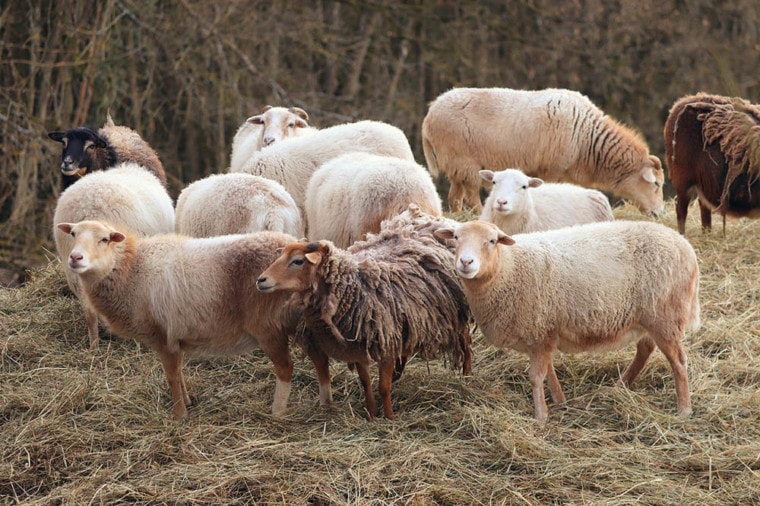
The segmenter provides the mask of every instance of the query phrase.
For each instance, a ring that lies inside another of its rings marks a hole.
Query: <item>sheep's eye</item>
[[[495,245],[497,241],[495,240],[497,239],[490,239],[488,244]]]
[[[287,125],[289,129],[290,128],[294,128],[295,124],[292,122]]]
[[[75,238],[76,236],[75,232],[73,230],[72,232],[71,230],[70,235]]]
[[[458,235],[454,235],[453,238],[453,239],[458,241],[459,240],[459,236]]]
[[[304,259],[302,258],[296,258],[292,260],[291,259],[290,266],[302,266],[304,263]]]
[[[102,244],[107,244],[109,241],[109,237],[103,237],[99,242]]]
[[[525,190],[529,187],[526,185],[522,185],[521,189],[522,188],[524,190]]]
[[[89,145],[88,145],[86,149],[91,150],[95,148],[96,147],[95,144],[91,144]]]

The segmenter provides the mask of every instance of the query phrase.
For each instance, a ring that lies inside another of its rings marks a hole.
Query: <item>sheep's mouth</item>
[[[270,292],[274,290],[275,286],[274,284],[270,285],[267,284],[266,281],[261,280],[257,280],[256,285],[258,290],[265,293]]]
[[[83,176],[87,169],[79,167],[67,165],[61,165],[61,173],[66,176]]]

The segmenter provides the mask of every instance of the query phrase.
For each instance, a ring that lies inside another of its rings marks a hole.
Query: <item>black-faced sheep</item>
[[[261,114],[249,117],[238,129],[233,139],[230,163],[230,171],[238,172],[251,156],[256,152],[267,146],[285,139],[309,134],[316,130],[308,124],[309,116],[303,109],[296,107],[274,107],[267,105],[262,110]]]
[[[176,206],[176,225],[175,229],[177,233],[194,237],[209,237],[222,235],[263,231],[278,231],[298,237],[304,237],[303,221],[295,201],[279,183],[269,179],[242,173],[213,174],[188,185],[179,195]]]
[[[66,262],[74,242],[72,237],[58,229],[58,224],[66,222],[70,223],[87,220],[102,220],[120,228],[142,236],[147,236],[173,232],[175,215],[172,200],[165,188],[155,176],[144,168],[134,163],[125,163],[107,171],[99,171],[87,175],[78,183],[69,187],[61,193],[57,202],[53,220],[53,234],[58,255],[62,262]],[[99,342],[97,314],[82,293],[77,276],[66,268],[65,273],[68,284],[83,306],[87,323],[90,347],[95,348]]]
[[[185,418],[190,401],[182,372],[183,355],[225,355],[242,353],[259,346],[273,363],[277,377],[272,411],[277,416],[286,409],[293,369],[288,342],[298,320],[298,313],[286,303],[287,293],[264,294],[255,289],[256,278],[278,255],[275,251],[296,240],[291,236],[273,232],[205,238],[191,238],[171,234],[142,238],[121,231],[97,220],[74,223],[60,223],[57,228],[72,237],[74,244],[67,259],[68,269],[77,276],[88,300],[117,335],[135,339],[156,351],[165,371],[171,392],[174,419]]]
[[[382,222],[393,217],[406,210],[410,203],[415,203],[421,212],[434,216],[442,216],[441,201],[428,170],[413,161],[363,152],[355,152],[339,156],[323,164],[311,177],[306,190],[305,205],[310,240],[331,240],[338,248],[345,248],[364,237],[368,233],[378,233]]]
[[[476,321],[487,341],[494,346],[511,348],[528,354],[536,419],[545,421],[548,416],[543,384],[546,378],[554,403],[564,403],[565,397],[554,370],[552,357],[555,351],[570,352],[603,351],[637,342],[636,355],[622,376],[622,382],[628,386],[636,379],[656,346],[667,358],[674,373],[678,415],[687,417],[691,412],[687,372],[687,358],[681,342],[684,332],[699,327],[699,271],[696,254],[689,243],[675,231],[656,223],[619,221],[588,224],[509,237],[490,222],[474,221],[436,232],[437,236],[456,240],[456,266],[462,279],[467,299]]]
[[[608,199],[602,192],[566,183],[544,183],[540,178],[531,178],[518,169],[507,169],[497,172],[486,170],[480,171],[481,178],[494,184],[484,204],[480,219],[494,223],[505,233],[513,234],[547,230],[580,224],[613,220],[614,216]]]
[[[370,236],[367,241],[356,243],[347,250],[338,249],[329,241],[293,243],[287,246],[280,257],[262,274],[256,285],[264,292],[295,292],[293,300],[305,312],[296,337],[314,363],[318,375],[321,405],[333,401],[330,388],[329,357],[355,365],[364,389],[366,409],[370,418],[375,416],[377,409],[368,368],[371,362],[377,362],[379,371],[379,386],[384,416],[390,420],[394,416],[391,400],[391,383],[400,376],[408,358],[415,353],[426,360],[447,352],[450,356],[450,365],[469,375],[471,368],[471,318],[453,262],[453,253],[433,237],[432,232],[445,221],[431,217],[412,219],[400,216],[385,223],[380,234]]]
[[[121,163],[132,162],[144,167],[158,178],[164,187],[167,183],[164,168],[156,153],[140,135],[128,127],[115,125],[109,113],[105,126],[97,130],[84,126],[64,131],[52,131],[48,133],[49,138],[63,144],[61,171],[61,190],[64,190],[88,173],[108,169]]]
[[[431,104],[422,125],[422,143],[428,167],[433,175],[443,172],[450,179],[449,206],[452,211],[459,211],[463,202],[479,214],[482,209],[479,193],[481,180],[478,173],[480,169],[500,170],[505,167],[518,167],[527,174],[548,181],[569,182],[608,191],[632,202],[645,214],[660,214],[663,208],[663,170],[659,159],[651,154],[642,136],[606,115],[586,97],[574,91],[559,89],[528,91],[497,88],[456,88],[442,94]]]

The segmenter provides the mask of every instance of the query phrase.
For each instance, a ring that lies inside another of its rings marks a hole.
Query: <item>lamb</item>
[[[305,205],[307,221],[310,225],[308,237],[313,241],[323,239],[332,241],[336,247],[345,248],[364,237],[365,233],[379,233],[381,222],[406,210],[411,202],[416,204],[420,212],[434,216],[442,216],[441,202],[429,172],[423,167],[412,161],[362,152],[354,152],[339,156],[323,164],[311,177],[306,190]]]
[[[341,154],[354,151],[361,151],[390,156],[412,161],[414,157],[407,138],[401,130],[386,123],[367,120],[353,123],[342,124],[319,130],[305,137],[297,137],[275,144],[254,154],[240,170],[230,172],[243,172],[272,179],[282,184],[296,202],[303,216],[305,216],[304,206],[306,187],[311,176],[322,164]],[[306,224],[308,230],[308,218]]]
[[[183,355],[238,354],[259,346],[274,364],[276,382],[272,413],[279,416],[286,408],[290,390],[293,367],[289,352],[288,340],[299,318],[298,312],[286,303],[287,293],[264,294],[254,289],[255,281],[264,269],[278,256],[276,250],[296,240],[291,236],[276,232],[224,236],[212,238],[192,238],[171,234],[142,238],[99,221],[84,221],[76,223],[58,223],[58,229],[71,236],[74,243],[67,261],[68,269],[77,276],[87,298],[117,335],[137,340],[156,351],[165,371],[171,392],[174,420],[185,418],[190,401],[182,371]]]
[[[399,216],[384,223],[382,231],[344,250],[335,247],[331,241],[299,242],[286,246],[282,254],[258,279],[257,286],[263,292],[294,292],[292,302],[303,309],[303,321],[296,332],[296,338],[313,362],[317,371],[321,405],[332,403],[329,368],[329,357],[355,365],[365,392],[365,404],[369,418],[374,418],[377,409],[368,368],[371,362],[377,362],[379,371],[379,386],[384,416],[391,420],[394,416],[391,400],[391,383],[400,377],[408,358],[415,353],[426,360],[447,352],[452,369],[461,368],[464,374],[471,373],[471,317],[453,262],[453,253],[431,235],[443,222],[441,218]]]
[[[249,158],[256,152],[267,146],[290,137],[306,135],[316,130],[308,124],[309,116],[303,109],[296,107],[274,107],[267,105],[262,110],[261,114],[249,117],[238,129],[233,139],[230,163],[230,170],[234,172],[239,171]]]
[[[107,171],[100,171],[87,174],[76,184],[70,186],[61,193],[57,202],[53,219],[53,234],[57,252],[60,259],[65,262],[73,247],[73,239],[58,229],[59,223],[98,219],[142,236],[147,236],[172,232],[174,228],[175,213],[171,198],[164,187],[155,175],[136,163],[123,163]],[[77,278],[72,272],[65,270],[67,283],[82,305],[87,323],[90,349],[96,348],[99,342],[97,314],[83,294]]]
[[[431,104],[422,124],[422,144],[428,167],[435,178],[441,172],[448,176],[451,185],[448,197],[450,210],[459,212],[463,202],[479,214],[482,209],[479,194],[480,182],[479,169],[499,170],[505,167],[520,167],[526,174],[550,181],[569,182],[608,191],[632,202],[645,214],[659,215],[662,211],[664,174],[660,160],[651,154],[641,135],[606,115],[581,93],[562,89],[528,91],[497,88],[455,88],[441,95]]]
[[[698,295],[699,273],[696,254],[687,240],[670,228],[655,223],[619,221],[595,223],[509,237],[490,222],[474,221],[435,232],[438,237],[456,240],[456,264],[473,315],[487,341],[494,346],[511,348],[528,354],[536,420],[545,421],[548,417],[543,383],[546,376],[554,403],[564,403],[565,397],[553,368],[552,357],[556,350],[567,352],[603,351],[637,342],[636,356],[622,375],[622,383],[629,387],[641,371],[656,345],[667,358],[674,373],[678,415],[685,417],[692,413],[687,374],[687,359],[681,340],[685,331],[696,330],[700,324]]]
[[[507,169],[499,172],[481,169],[480,174],[483,179],[493,183],[492,189],[485,202],[480,220],[495,223],[505,234],[513,234],[547,230],[580,224],[613,220],[614,216],[607,197],[597,190],[589,189],[566,183],[544,183],[540,178],[531,178],[518,169]]]
[[[298,237],[304,237],[304,228],[302,218],[294,200],[280,184],[272,180],[243,173],[227,173],[210,175],[187,186],[179,195],[176,207],[176,224],[175,229],[177,233],[194,237],[209,237],[222,235],[263,231],[279,231]]]
[[[138,133],[128,127],[115,125],[109,113],[105,125],[97,131],[92,128],[84,126],[64,131],[50,131],[48,137],[63,144],[61,171],[61,192],[89,173],[111,168],[125,162],[133,162],[144,167],[155,175],[165,187],[167,183],[166,175],[163,166],[156,153]]]

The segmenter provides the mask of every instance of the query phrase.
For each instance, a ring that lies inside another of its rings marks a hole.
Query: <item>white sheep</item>
[[[319,130],[305,137],[297,137],[273,145],[254,154],[239,171],[275,180],[284,186],[296,202],[304,217],[304,204],[306,187],[311,176],[322,164],[339,155],[354,151],[361,151],[390,156],[413,161],[414,157],[406,135],[398,128],[383,122],[365,120],[359,122],[337,125]],[[305,225],[308,231],[308,218]]]
[[[447,175],[451,183],[448,199],[451,211],[460,211],[463,202],[478,213],[482,210],[479,193],[481,180],[477,172],[481,169],[499,170],[505,167],[519,167],[528,175],[539,177],[546,181],[562,181],[608,191],[632,202],[645,214],[658,214],[662,212],[664,174],[660,160],[649,153],[648,145],[640,134],[606,115],[582,94],[571,90],[551,89],[530,91],[499,88],[456,88],[442,94],[431,104],[422,124],[422,144],[428,168],[435,178],[441,172]]]
[[[276,142],[289,138],[309,134],[316,130],[308,124],[309,116],[303,109],[296,107],[274,107],[267,105],[262,110],[261,114],[249,117],[238,129],[233,139],[230,162],[230,171],[237,172],[254,153]]]
[[[57,252],[62,262],[66,261],[73,246],[74,239],[57,228],[59,223],[98,219],[143,236],[173,232],[175,215],[172,200],[165,188],[154,174],[136,163],[123,163],[107,171],[99,171],[88,174],[62,192],[57,202],[53,220],[53,234]],[[90,307],[82,293],[76,276],[68,270],[64,271],[69,286],[82,304],[87,324],[90,347],[95,348],[99,342],[97,313]]]
[[[604,351],[637,342],[636,355],[622,376],[622,383],[629,387],[641,371],[656,345],[667,358],[674,373],[678,415],[685,417],[691,413],[686,356],[681,341],[684,332],[699,327],[699,271],[696,254],[690,244],[674,230],[656,223],[621,221],[595,223],[510,237],[489,222],[473,221],[436,232],[436,236],[457,241],[455,260],[473,316],[486,339],[493,346],[511,348],[528,354],[536,419],[545,421],[548,416],[543,383],[546,377],[554,403],[563,403],[565,398],[553,367],[552,356],[557,349],[563,352]]]
[[[505,234],[515,234],[547,230],[580,224],[613,220],[614,216],[608,199],[602,192],[566,183],[544,183],[542,179],[529,177],[518,169],[507,169],[497,172],[482,169],[479,174],[486,181],[494,183],[479,219],[496,224]]]
[[[264,294],[256,289],[256,281],[263,269],[277,258],[279,249],[295,241],[294,237],[277,232],[264,232],[208,238],[193,238],[172,234],[140,238],[99,221],[85,221],[77,223],[58,223],[57,228],[72,238],[74,244],[67,258],[68,270],[76,275],[88,300],[104,319],[115,334],[139,341],[157,352],[165,371],[172,395],[174,419],[185,418],[190,401],[182,371],[183,355],[203,355],[238,354],[260,346],[275,367],[276,382],[272,413],[278,416],[286,409],[293,369],[288,342],[299,319],[299,312],[286,303],[289,294]]]
[[[194,237],[208,237],[240,233],[250,233],[260,231],[279,231],[298,237],[303,237],[304,233],[303,221],[299,210],[294,200],[280,184],[273,180],[242,173],[213,174],[188,185],[179,195],[176,206],[176,224],[175,229],[177,233]]]
[[[441,201],[428,170],[413,161],[363,152],[354,152],[339,156],[323,164],[311,177],[306,190],[305,205],[310,240],[331,240],[338,248],[346,248],[369,232],[376,233],[380,231],[381,222],[407,210],[410,204],[416,204],[419,211],[434,216],[442,216]]]

